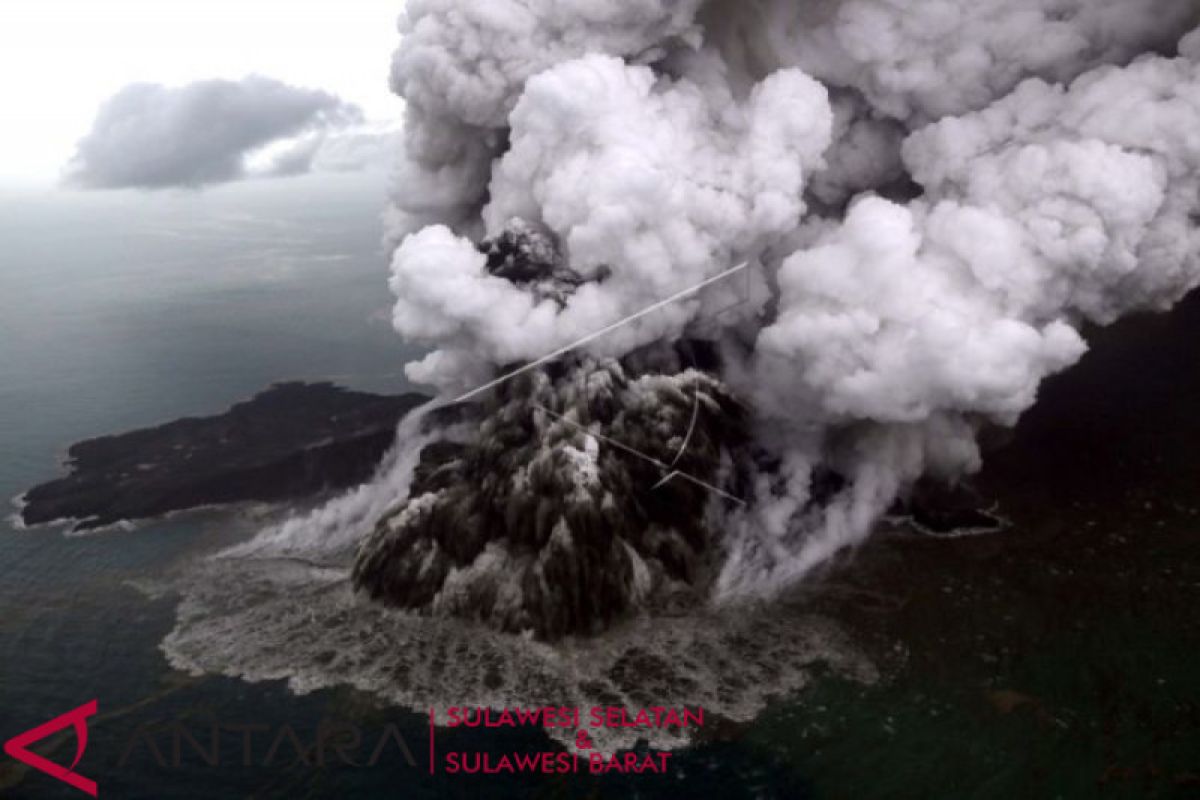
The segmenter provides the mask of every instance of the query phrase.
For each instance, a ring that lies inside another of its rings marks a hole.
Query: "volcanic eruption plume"
[[[407,608],[485,620],[500,628],[551,637],[595,630],[639,608],[772,593],[870,532],[874,523],[922,477],[953,482],[981,466],[977,435],[986,426],[1010,426],[1034,403],[1041,380],[1074,364],[1087,348],[1078,330],[1134,311],[1166,309],[1200,282],[1200,35],[1195,0],[409,0],[391,83],[407,102],[407,129],[389,220],[396,329],[433,352],[407,369],[413,379],[438,386],[446,401],[533,362],[534,368],[426,419],[425,451],[411,486],[386,477],[356,502],[372,514],[329,513],[318,519],[353,520],[364,536],[355,567],[355,582],[376,598]],[[687,293],[738,264],[749,264],[742,280]]]

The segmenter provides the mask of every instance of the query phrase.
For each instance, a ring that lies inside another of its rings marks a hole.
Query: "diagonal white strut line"
[[[684,440],[679,450],[670,465],[673,468],[682,458],[688,449],[698,421],[699,407],[699,399],[697,394],[693,394],[693,400],[694,400],[691,418]]]
[[[553,417],[582,432],[621,450],[644,460],[658,467],[668,474],[651,489],[657,489],[674,477],[680,477],[743,506],[748,505],[745,501],[687,473],[674,469],[672,465],[623,443],[619,441],[598,433],[546,407],[535,403],[534,407],[539,409]]]
[[[747,268],[750,262],[746,261],[736,266],[626,317],[534,361],[497,378],[458,397],[453,403],[463,402],[499,385],[583,346],[651,313],[678,301]]]

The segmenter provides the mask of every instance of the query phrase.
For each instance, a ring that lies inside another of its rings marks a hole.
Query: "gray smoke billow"
[[[509,0],[410,0],[391,82],[408,103],[402,158],[388,219],[396,330],[432,350],[407,373],[440,389],[447,400],[745,262],[754,264],[735,304],[726,287],[686,296],[478,399],[451,422],[431,417],[420,444],[447,439],[401,461],[417,467],[411,485],[396,473],[292,526],[310,539],[360,540],[354,578],[368,594],[404,608],[484,620],[502,629],[551,637],[594,630],[640,609],[772,595],[868,532],[919,479],[955,480],[980,468],[977,434],[987,426],[1011,426],[1035,401],[1040,382],[1077,362],[1086,349],[1079,329],[1139,310],[1165,310],[1200,282],[1200,35],[1200,10],[1192,0],[661,0]],[[693,432],[681,469],[693,478],[656,485],[672,459]],[[681,348],[705,354],[693,366]]]

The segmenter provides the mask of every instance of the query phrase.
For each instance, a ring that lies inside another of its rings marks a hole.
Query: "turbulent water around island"
[[[667,613],[625,619],[602,634],[543,643],[472,622],[393,609],[356,590],[350,575],[363,538],[392,508],[373,506],[374,493],[361,489],[313,513],[282,521],[247,541],[188,569],[159,588],[182,593],[175,628],[162,644],[173,666],[193,674],[218,673],[255,681],[283,679],[298,693],[347,684],[414,711],[465,705],[496,708],[535,705],[596,706],[700,705],[716,719],[749,721],[773,698],[801,690],[817,672],[830,671],[867,684],[877,678],[877,668],[833,621],[802,609],[758,614],[748,608],[718,609],[696,602]],[[432,441],[420,413],[402,422],[399,437],[410,443],[382,465],[375,483],[384,482],[401,498],[409,492],[422,450]],[[606,730],[596,745],[608,751],[631,746],[648,731]],[[655,730],[654,747],[677,747],[687,744],[692,731]]]
[[[162,644],[173,666],[194,674],[217,673],[254,681],[284,679],[298,693],[347,684],[385,701],[417,712],[462,705],[495,708],[534,706],[701,706],[716,720],[750,721],[774,698],[801,691],[818,674],[832,673],[868,684],[877,678],[877,669],[835,622],[811,612],[756,614],[699,610],[685,614],[632,621],[599,636],[544,644],[455,620],[425,618],[380,606],[353,592],[347,564],[318,568],[310,564],[269,559],[211,563],[185,578],[177,626]],[[612,730],[596,745],[607,750],[632,746],[649,732]],[[653,747],[678,747],[688,744],[690,732],[655,730]],[[573,744],[564,730],[562,744]]]

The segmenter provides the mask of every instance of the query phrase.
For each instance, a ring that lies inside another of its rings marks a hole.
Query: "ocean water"
[[[54,191],[0,192],[0,493],[5,499],[58,474],[64,448],[81,439],[221,410],[278,380],[329,380],[367,391],[398,392],[410,389],[401,368],[416,352],[393,333],[378,219],[385,187],[382,180],[349,177],[270,182],[193,194],[77,194]],[[54,527],[22,531],[10,518],[0,524],[0,739],[6,739],[96,698],[100,704],[78,772],[97,781],[104,796],[130,798],[469,796],[673,796],[682,789],[696,796],[800,796],[800,778],[720,740],[684,755],[671,776],[593,781],[584,776],[455,778],[429,775],[425,760],[429,734],[424,715],[387,706],[349,689],[327,689],[298,697],[279,680],[254,683],[223,677],[186,675],[171,668],[159,645],[174,626],[177,601],[166,579],[214,552],[251,536],[261,523],[243,513],[202,511],[84,536],[69,536]],[[296,765],[288,748],[269,766],[261,763],[276,732],[289,725],[311,744],[320,721],[353,721],[371,742],[393,723],[418,759],[415,767],[393,749],[373,768]],[[221,739],[222,765],[214,768],[194,757],[164,767],[143,744],[128,749],[137,732],[182,721],[206,735],[207,725],[262,725],[269,729],[254,746],[254,766],[240,764],[242,741],[233,735]],[[0,798],[75,797],[79,792],[7,758],[0,762]],[[542,733],[517,732],[506,735],[448,735],[438,745],[468,750],[539,751],[552,746]],[[49,739],[38,751],[69,764],[75,747],[69,732]]]
[[[214,413],[280,379],[330,379],[369,390],[394,391],[408,388],[400,369],[408,353],[388,326],[385,268],[375,221],[383,184],[346,180],[327,185],[257,186],[235,191],[151,196],[23,192],[0,194],[0,492],[6,499],[58,473],[61,454],[73,441],[193,414]],[[104,720],[126,703],[142,701],[173,681],[156,646],[171,625],[172,603],[150,601],[130,584],[153,576],[245,534],[227,514],[196,514],[87,537],[66,537],[58,529],[16,530],[7,518],[0,530],[0,698],[5,738],[96,697]],[[93,771],[118,796],[176,796],[178,789],[139,789],[135,774],[106,779],[102,756],[112,738],[101,721],[80,772]],[[3,797],[59,796],[62,787],[40,776],[0,789]],[[200,790],[192,796],[223,796]]]

